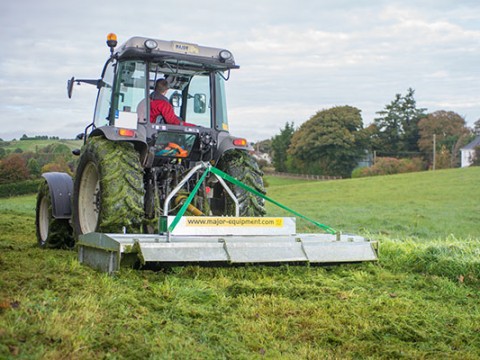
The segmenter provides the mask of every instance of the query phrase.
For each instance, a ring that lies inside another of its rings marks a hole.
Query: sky
[[[408,87],[414,89],[417,106],[431,112],[439,110],[453,111],[464,117],[470,127],[480,116],[480,1],[476,0],[390,0],[252,0],[232,1],[202,0],[163,1],[87,0],[78,1],[64,0],[18,0],[0,2],[0,138],[7,140],[28,136],[44,135],[74,138],[92,121],[97,88],[87,85],[75,86],[72,100],[67,98],[66,83],[70,77],[97,79],[110,53],[105,42],[107,33],[116,32],[120,44],[133,36],[142,36],[165,40],[174,40],[230,49],[241,69],[233,71],[227,85],[230,133],[255,141],[268,139],[278,134],[288,121],[298,127],[318,111],[335,106],[350,105],[361,109],[364,126],[370,124],[381,110],[399,94],[406,95]]]

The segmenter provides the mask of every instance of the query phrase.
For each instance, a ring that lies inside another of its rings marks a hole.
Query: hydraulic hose
[[[191,213],[192,215],[197,216],[204,216],[205,214],[200,210],[191,204],[189,204],[187,208],[187,211]],[[174,201],[176,205],[183,204],[187,198],[187,196],[185,195],[178,195],[175,199]]]

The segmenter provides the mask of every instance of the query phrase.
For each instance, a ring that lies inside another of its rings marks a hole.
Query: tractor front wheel
[[[39,246],[43,248],[73,248],[74,244],[72,229],[67,219],[55,219],[52,214],[52,200],[48,184],[45,180],[40,186],[37,196],[36,207],[36,235]]]

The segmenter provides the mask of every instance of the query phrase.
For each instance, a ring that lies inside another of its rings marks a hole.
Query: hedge
[[[415,172],[426,170],[421,159],[417,158],[407,159],[401,159],[385,157],[378,157],[374,165],[370,167],[364,167],[355,169],[352,173],[352,178],[371,176],[386,175],[402,173]]]
[[[31,194],[36,193],[40,184],[45,179],[38,179],[34,180],[29,180],[13,183],[4,184],[0,184],[0,197],[2,198],[27,194]]]

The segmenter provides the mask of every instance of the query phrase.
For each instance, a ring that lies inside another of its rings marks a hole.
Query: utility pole
[[[435,170],[436,158],[436,134],[433,134],[433,164],[432,168],[433,172]]]

